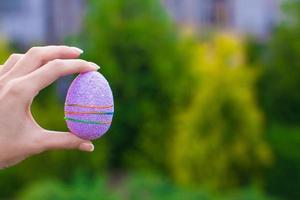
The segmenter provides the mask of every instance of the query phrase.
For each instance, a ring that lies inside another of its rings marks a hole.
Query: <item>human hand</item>
[[[56,149],[79,149],[83,151],[93,151],[94,147],[90,141],[83,140],[70,133],[61,132],[46,130],[39,126],[33,118],[30,110],[31,104],[38,92],[62,76],[75,73],[79,73],[89,71],[98,70],[99,68],[96,64],[82,60],[77,59],[83,51],[75,47],[59,46],[48,46],[46,47],[34,47],[24,54],[15,54],[11,55],[1,68],[0,75],[0,169],[14,165],[20,162],[29,156],[40,153],[47,150]]]

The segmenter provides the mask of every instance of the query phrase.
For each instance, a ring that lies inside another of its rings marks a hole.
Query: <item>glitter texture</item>
[[[70,131],[74,134],[83,139],[92,140],[96,139],[100,137],[107,132],[111,124],[106,122],[111,122],[113,117],[114,108],[113,103],[113,97],[112,92],[108,83],[106,79],[100,73],[96,72],[89,72],[78,75],[69,88],[66,99],[65,104],[65,116],[67,125]],[[98,122],[96,123],[80,123],[80,121],[85,122]],[[102,113],[110,113],[112,114],[100,114]],[[91,114],[93,113],[101,113],[99,114]],[[67,120],[69,119],[76,119],[74,120]]]

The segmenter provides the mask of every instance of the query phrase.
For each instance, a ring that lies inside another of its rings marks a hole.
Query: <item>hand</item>
[[[50,149],[79,149],[83,151],[93,151],[94,147],[90,141],[83,140],[70,133],[45,130],[38,125],[33,118],[30,109],[32,102],[37,93],[60,77],[65,75],[95,70],[100,69],[96,64],[82,60],[76,59],[83,51],[75,47],[59,46],[48,46],[46,47],[34,47],[24,54],[12,54],[1,68],[0,75],[0,169],[16,164],[31,155],[37,154]]]

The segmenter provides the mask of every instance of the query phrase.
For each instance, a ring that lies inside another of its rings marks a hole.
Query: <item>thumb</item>
[[[91,141],[81,139],[73,134],[68,132],[63,132],[51,131],[45,130],[42,137],[43,138],[41,143],[42,147],[43,150],[60,149],[78,149],[82,151],[92,152],[94,150],[94,146]]]

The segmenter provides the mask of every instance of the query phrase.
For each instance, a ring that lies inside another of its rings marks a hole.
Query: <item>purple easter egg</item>
[[[98,138],[107,132],[111,125],[112,120],[114,111],[113,95],[111,90],[109,84],[102,74],[94,71],[80,74],[74,79],[69,88],[65,102],[65,119],[68,127],[71,132],[79,137],[83,139],[89,140],[93,140]]]

